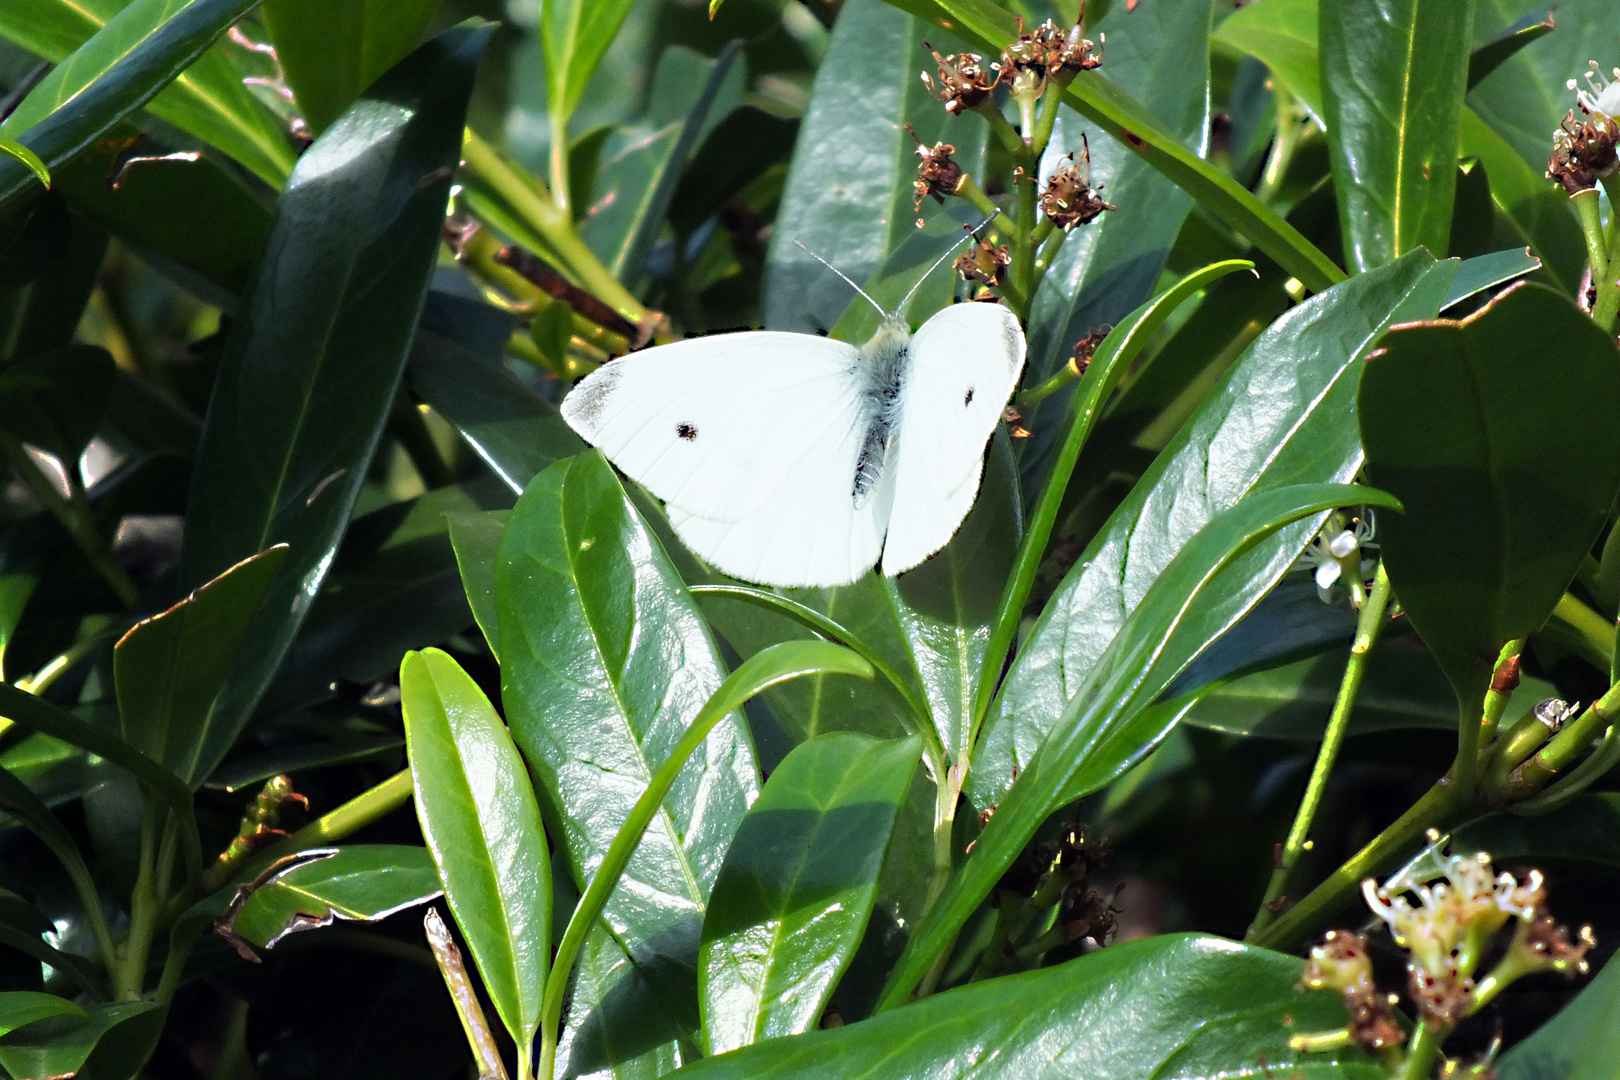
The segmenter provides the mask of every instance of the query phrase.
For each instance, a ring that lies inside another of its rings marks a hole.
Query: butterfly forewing
[[[901,397],[903,403],[889,450],[887,471],[893,483],[893,495],[882,561],[883,574],[894,575],[916,566],[947,543],[973,505],[979,485],[985,447],[1020,376],[1025,357],[1025,341],[1015,316],[1004,306],[986,303],[963,303],[942,310],[927,321],[912,338]]]

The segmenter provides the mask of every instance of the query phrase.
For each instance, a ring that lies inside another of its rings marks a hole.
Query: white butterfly
[[[828,587],[854,583],[881,558],[882,574],[893,576],[916,566],[947,544],[976,499],[986,445],[1020,377],[1027,345],[1015,315],[997,303],[964,303],[944,308],[911,334],[903,314],[909,295],[863,347],[809,334],[758,331],[718,334],[656,347],[611,361],[580,382],[561,404],[562,416],[578,434],[663,501],[675,533],[699,557],[730,576],[773,587]]]

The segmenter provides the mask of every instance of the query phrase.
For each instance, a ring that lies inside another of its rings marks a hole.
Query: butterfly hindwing
[[[888,513],[887,490],[857,506],[851,489],[871,416],[858,380],[859,352],[848,344],[814,336],[771,332],[744,332],[686,340],[614,360],[582,381],[562,404],[563,417],[587,441],[601,448],[613,463],[664,501],[675,533],[701,558],[732,576],[782,587],[849,583],[876,562]]]
[[[893,576],[917,565],[948,543],[975,501],[982,470],[984,449],[1019,378],[1025,358],[1025,342],[1015,315],[1003,305],[965,302],[943,309],[927,321],[911,339],[898,419],[886,463],[894,491],[882,559],[882,573]]]

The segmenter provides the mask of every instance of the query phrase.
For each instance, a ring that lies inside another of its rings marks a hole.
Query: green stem
[[[1025,153],[1026,147],[1021,136],[996,105],[993,97],[988,97],[974,110],[986,118],[992,132],[1001,143],[1005,151],[1016,159]]]
[[[1310,830],[1347,731],[1356,698],[1365,673],[1368,655],[1386,622],[1385,615],[1391,593],[1391,585],[1385,565],[1380,562],[1372,589],[1361,609],[1356,633],[1341,683],[1307,787],[1260,905],[1244,939],[1253,940],[1272,923],[1283,899],[1289,879],[1308,841]]]
[[[1035,130],[1029,144],[1032,155],[1037,162],[1049,143],[1061,105],[1061,99],[1073,77],[1072,73],[1066,76],[1058,75],[1050,77],[1041,101],[1039,114]]]
[[[1000,212],[997,206],[972,178],[963,174],[961,186],[953,193],[958,197],[962,198],[980,212],[991,218]]]
[[[607,269],[576,233],[565,203],[556,202],[554,195],[537,189],[532,178],[507,163],[482,139],[468,129],[463,149],[464,165],[481,180],[547,243],[580,285],[619,311],[632,322],[640,322],[648,311]]]
[[[1276,199],[1300,139],[1301,121],[1296,100],[1288,91],[1274,81],[1273,89],[1276,109],[1276,136],[1256,193],[1257,197],[1268,205]]]
[[[1597,295],[1592,314],[1593,321],[1612,335],[1615,330],[1616,318],[1620,311],[1620,229],[1612,221],[1607,249],[1605,271],[1599,278],[1595,266],[1593,281],[1597,288]],[[1620,192],[1620,182],[1612,176],[1601,181],[1610,200],[1611,216],[1620,221],[1620,202],[1615,201]]]
[[[1426,1020],[1422,1020],[1417,1026],[1409,1046],[1404,1066],[1400,1075],[1400,1080],[1429,1080],[1445,1033]]]
[[[1032,286],[1032,295],[1039,290],[1040,285],[1066,239],[1067,233],[1061,230],[1057,230],[1049,218],[1043,217],[1036,227],[1034,234],[1033,241],[1037,249]]]
[[[114,1000],[138,1000],[144,988],[145,972],[161,906],[155,891],[155,852],[157,841],[159,811],[156,806],[149,806],[143,816],[140,839],[140,849],[138,877],[131,895],[129,929],[120,952],[119,961],[112,974]]]
[[[1493,679],[1484,701],[1481,729],[1481,741],[1487,744],[1496,737],[1501,719],[1519,683],[1519,657],[1525,644],[1525,638],[1520,638],[1508,642],[1503,648],[1493,669]]]
[[[553,1077],[560,1034],[561,1015],[570,975],[587,933],[596,924],[637,848],[683,768],[717,724],[754,696],[768,688],[798,677],[836,673],[872,678],[873,667],[851,650],[824,642],[798,641],[775,644],[742,662],[705,703],[649,781],[618,830],[574,910],[559,944],[543,996],[540,1026],[542,1044],[537,1073],[542,1078]]]
[[[1600,209],[1600,191],[1595,187],[1570,196],[1570,204],[1576,211],[1586,243],[1593,284],[1599,284],[1608,278],[1608,259]]]
[[[133,608],[139,599],[138,589],[113,556],[95,527],[87,500],[71,500],[63,495],[54,482],[46,476],[21,442],[8,433],[0,431],[0,451],[49,512],[57,519],[90,563],[127,608]],[[77,466],[72,462],[63,462],[64,472],[70,473]]]
[[[1504,790],[1504,796],[1512,802],[1541,790],[1562,770],[1571,765],[1586,753],[1591,743],[1613,724],[1620,713],[1620,684],[1616,684],[1573,721],[1569,723],[1536,754],[1513,771]]]
[[[1294,948],[1353,896],[1362,881],[1409,847],[1430,828],[1442,828],[1457,816],[1453,777],[1448,775],[1436,783],[1395,822],[1378,835],[1286,913],[1255,937],[1253,944],[1284,951]]]
[[[1027,323],[1033,298],[1035,250],[1034,235],[1037,219],[1039,177],[1037,169],[1038,159],[1026,157],[1026,171],[1022,182],[1017,184],[1017,213],[1013,236],[1014,246],[1011,278],[1022,296],[1022,302],[1015,311],[1021,322]]]
[[[1613,651],[1615,640],[1615,624],[1566,591],[1555,607],[1551,621],[1558,623],[1570,632],[1568,645],[1604,673],[1608,672],[1613,662]]]
[[[571,203],[569,165],[568,114],[558,109],[550,111],[550,126],[551,144],[549,157],[551,193],[559,209],[569,212]]]

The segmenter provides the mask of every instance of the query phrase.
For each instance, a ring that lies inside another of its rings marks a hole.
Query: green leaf
[[[565,124],[579,103],[587,83],[604,56],[633,5],[632,0],[551,0],[542,7],[540,33],[547,84],[547,104],[554,118],[561,117]]]
[[[1538,269],[1542,263],[1525,249],[1510,249],[1465,260],[1460,263],[1450,289],[1441,305],[1442,311],[1463,300]]]
[[[963,49],[953,36],[929,29],[915,19],[876,0],[849,0],[840,12],[810,93],[767,256],[764,289],[765,324],[773,329],[809,332],[832,329],[852,300],[850,287],[794,243],[795,238],[855,281],[867,281],[893,257],[906,267],[927,266],[940,252],[925,239],[914,239],[918,214],[913,208],[917,145],[901,125],[911,123],[924,143],[944,141],[957,147],[956,161],[970,174],[978,172],[987,135],[987,124],[977,115],[953,117],[945,113],[917,77],[931,63],[920,42],[926,37],[944,53]],[[941,222],[931,235],[950,234],[958,244],[962,236],[946,211],[922,215]],[[910,314],[923,317],[931,298],[922,295]],[[949,291],[932,298],[937,307],[949,302]],[[849,326],[846,334],[860,336],[864,327]]]
[[[1121,761],[1139,756],[1140,746],[1115,747],[1133,714],[1148,704],[1180,665],[1167,649],[1179,625],[1193,612],[1202,592],[1225,566],[1285,526],[1338,506],[1363,504],[1399,508],[1391,497],[1373,489],[1341,484],[1301,484],[1253,493],[1214,518],[1185,543],[1148,589],[1090,673],[1079,683],[1060,717],[1001,800],[964,866],[952,879],[908,944],[887,985],[879,1009],[901,1005],[940,953],[947,949],[975,908],[987,896],[1047,816],[1064,803],[1093,791],[1124,769]]]
[[[392,404],[432,271],[477,59],[490,30],[465,24],[445,32],[398,65],[303,155],[277,210],[269,243],[229,337],[204,429],[188,508],[182,578],[194,585],[273,543],[288,542],[292,551],[252,626],[241,665],[233,672],[197,759],[197,775],[206,775],[228,752],[287,649],[330,565]]]
[[[772,1036],[798,1034],[815,1027],[838,980],[855,952],[870,917],[891,836],[918,762],[920,739],[883,742],[853,733],[831,733],[798,746],[774,770],[727,851],[705,918],[700,964],[700,994],[707,1054],[722,1053]]]
[[[581,452],[586,446],[561,418],[556,407],[529,388],[518,376],[444,336],[425,329],[417,332],[406,373],[411,390],[456,428],[481,459],[516,494],[521,494],[531,480],[554,462]]]
[[[46,165],[32,150],[13,139],[0,137],[0,154],[9,155],[29,168],[42,185],[47,189],[51,187],[51,179],[50,172]]]
[[[276,51],[276,55],[302,115],[315,134],[323,133],[368,86],[417,47],[438,3],[433,0],[266,0],[261,14]]]
[[[1093,178],[1104,185],[1106,199],[1120,207],[1072,233],[1059,249],[1036,294],[1030,313],[1029,355],[1026,387],[1052,376],[1072,359],[1075,344],[1093,328],[1120,323],[1154,292],[1171,247],[1192,204],[1192,198],[1120,139],[1092,131],[1089,137]],[[1117,4],[1095,27],[1108,37],[1105,70],[1123,92],[1130,94],[1184,145],[1200,155],[1207,152],[1209,121],[1208,72],[1210,5],[1200,2],[1150,5],[1131,11]],[[1070,394],[1064,392],[1025,410],[1024,425],[1035,434],[1023,451],[1020,470],[1027,481],[1042,475],[1065,426],[1052,418],[1063,415]],[[1044,179],[1067,163],[1066,155],[1082,151],[1083,119],[1069,109],[1062,111],[1038,173]]]
[[[1343,272],[1288,223],[1237,182],[1192,151],[1149,110],[1099,71],[1081,73],[1070,85],[1065,100],[1102,131],[1126,143],[1153,166],[1314,291],[1322,290],[1343,279]],[[1019,31],[1019,17],[987,0],[937,0],[937,5],[915,0],[889,0],[910,10],[928,10],[931,23],[944,24],[975,48],[992,55],[999,54]]]
[[[551,886],[549,853],[529,775],[507,730],[475,682],[446,653],[431,649],[407,654],[401,668],[401,698],[418,818],[444,887],[446,899],[474,955],[487,992],[525,1060],[538,1027],[550,953]]]
[[[1508,865],[1531,863],[1543,867],[1549,862],[1561,865],[1596,867],[1612,870],[1620,867],[1620,793],[1584,791],[1567,802],[1549,813],[1530,815],[1499,812],[1479,816],[1454,830],[1442,843],[1461,854],[1488,851],[1496,862]],[[1407,865],[1414,866],[1429,858],[1427,848]],[[1524,696],[1525,708],[1536,699],[1532,694]]]
[[[87,1015],[82,1008],[70,1000],[46,993],[16,991],[0,993],[0,1037],[35,1021],[49,1017],[67,1015],[87,1019]]]
[[[1470,90],[1523,48],[1555,30],[1554,8],[1543,8],[1539,14],[1520,21],[1472,50],[1469,60],[1467,85]]]
[[[1473,10],[1470,0],[1321,0],[1321,69],[1330,149],[1347,264],[1358,272],[1386,264],[1421,246],[1437,257],[1447,253],[1454,194],[1460,113],[1466,85]]]
[[[1325,119],[1318,47],[1319,21],[1318,0],[1259,0],[1235,11],[1222,21],[1214,34],[1215,39],[1265,63],[1281,86],[1296,97],[1315,118]]]
[[[1606,1080],[1620,1071],[1620,963],[1612,958],[1573,1001],[1527,1039],[1511,1048],[1496,1062],[1496,1080]]]
[[[481,513],[459,513],[447,515],[448,530],[466,597],[492,654],[499,660],[500,649],[496,584],[496,568],[499,551],[511,515],[509,511],[486,511]]]
[[[0,1037],[0,1064],[14,1080],[50,1080],[57,1077],[74,1076],[126,1078],[134,1074],[150,1052],[160,1028],[164,1011],[156,1001],[137,1001],[90,1005],[83,1016],[61,1015],[40,1020]]]
[[[496,569],[503,700],[509,723],[561,831],[556,834],[577,883],[584,888],[642,792],[725,677],[716,650],[690,597],[602,455],[592,451],[550,467],[531,483],[511,515]],[[623,947],[672,1008],[681,1003],[689,1014],[703,910],[723,852],[759,785],[747,728],[737,716],[715,728],[698,759],[688,764],[605,909],[607,920]],[[676,1014],[684,1026],[695,1027],[696,1016]]]
[[[1188,1080],[1263,1073],[1266,1068],[1283,1077],[1298,1070],[1314,1079],[1384,1077],[1383,1069],[1357,1049],[1311,1055],[1289,1048],[1289,1035],[1343,1026],[1343,1009],[1329,993],[1301,994],[1292,989],[1302,967],[1297,959],[1211,937],[1168,935],[1124,943],[1050,968],[957,989],[858,1024],[769,1042],[685,1067],[693,1080],[774,1080],[811,1075],[837,1080],[970,1075],[985,1080],[1059,1076],[1126,1077],[1173,1076]]]
[[[712,123],[730,113],[741,98],[743,71],[734,65],[741,48],[741,41],[729,45],[713,60],[678,45],[664,50],[654,74],[645,115],[636,123],[616,129],[605,141],[579,234],[617,279],[631,285],[637,281],[657,240],[677,184],[689,158]]]
[[[236,661],[254,616],[289,552],[285,545],[279,545],[238,564],[163,613],[140,622],[119,641],[114,651],[114,671],[124,739],[195,787],[208,775],[199,771],[197,759],[220,692]]]
[[[261,883],[237,912],[231,927],[236,935],[260,948],[272,948],[289,935],[330,925],[336,920],[372,922],[433,899],[444,890],[429,849],[405,845],[359,844],[301,852],[300,860]]]
[[[107,992],[101,972],[83,957],[61,951],[46,943],[42,935],[56,932],[55,924],[34,906],[15,893],[0,888],[0,943],[60,972],[96,1000],[105,1000]],[[10,1029],[52,1013],[47,1011],[33,1015],[25,998],[17,998],[17,1012],[9,1011],[0,994],[0,1036]],[[46,995],[54,1001],[63,1000]]]
[[[1511,146],[1471,109],[1464,109],[1460,132],[1460,154],[1477,158],[1485,168],[1494,203],[1523,235],[1533,254],[1540,259],[1553,280],[1572,295],[1586,269],[1587,259],[1583,236],[1566,194],[1544,178],[1545,162],[1534,167],[1527,164]]]
[[[174,95],[163,117],[240,157],[273,186],[279,185],[293,156],[280,132],[261,130],[270,116],[253,100],[222,56],[203,57],[215,40],[257,4],[258,0],[135,0],[120,10],[93,15],[72,9],[79,41],[71,53],[47,53],[57,66],[0,126],[0,134],[17,139],[35,153],[53,172],[87,148],[123,118],[144,105],[177,78],[190,93]],[[31,171],[22,164],[0,156],[0,207],[36,181]],[[245,131],[240,115],[259,117],[259,131]],[[205,70],[195,75],[181,74],[200,62]],[[26,46],[31,35],[17,35]],[[8,9],[33,6],[7,4]]]
[[[115,366],[112,356],[99,346],[73,345],[29,356],[0,370],[0,424],[9,434],[48,452],[67,463],[77,462],[104,419],[113,385]]]
[[[643,973],[632,962],[604,924],[599,920],[585,938],[572,981],[565,1027],[558,1049],[558,1077],[591,1077],[597,1080],[657,1080],[697,1054],[662,1004]]]
[[[1079,557],[1026,638],[981,732],[966,793],[979,808],[996,804],[1094,666],[1151,584],[1199,528],[1248,494],[1294,483],[1349,480],[1362,464],[1359,442],[1347,423],[1362,359],[1391,324],[1435,315],[1452,275],[1452,267],[1415,252],[1390,267],[1360,276],[1303,303],[1273,323],[1229,370]],[[1172,645],[1159,676],[1168,679],[1244,614],[1285,573],[1320,522],[1297,524],[1237,560],[1207,592]]]
[[[1521,283],[1463,322],[1439,321],[1394,329],[1365,368],[1357,403],[1369,479],[1404,501],[1406,514],[1377,519],[1383,557],[1403,608],[1452,683],[1465,712],[1480,705],[1501,645],[1539,629],[1563,594],[1605,522],[1620,487],[1620,430],[1611,421],[1620,410],[1620,355],[1613,341],[1570,302],[1545,286]],[[1522,363],[1538,356],[1536,378],[1525,378]]]

